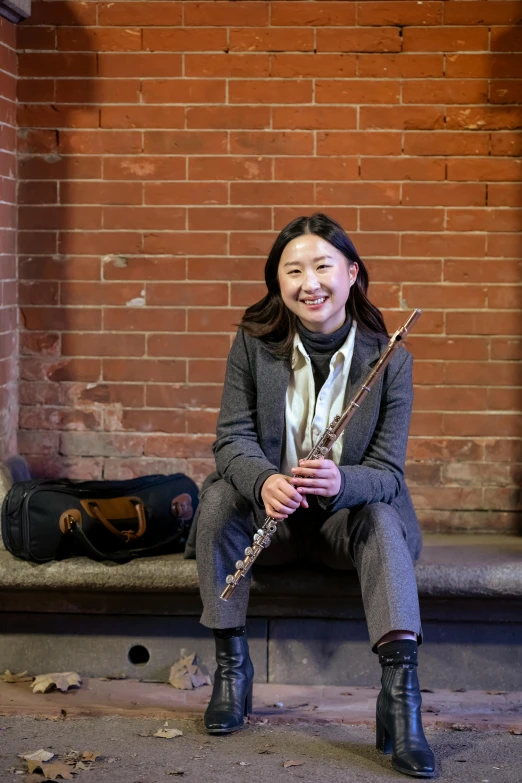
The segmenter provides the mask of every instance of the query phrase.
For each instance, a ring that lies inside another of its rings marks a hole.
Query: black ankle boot
[[[392,752],[392,767],[398,771],[414,777],[433,777],[435,770],[435,760],[424,734],[421,717],[421,697],[417,674],[417,643],[413,640],[399,640],[381,645],[378,649],[379,661],[382,666],[382,688],[377,699],[376,720],[376,748],[386,753]]]
[[[212,696],[204,716],[204,724],[208,734],[224,734],[233,732],[242,728],[244,724],[244,717],[249,715],[252,710],[252,687],[254,672],[253,665],[250,658],[246,634],[224,638],[215,637],[217,669],[215,675]]]

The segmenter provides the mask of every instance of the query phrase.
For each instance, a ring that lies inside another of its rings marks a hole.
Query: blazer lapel
[[[258,431],[260,442],[267,459],[273,464],[280,468],[282,456],[282,450],[285,426],[286,393],[290,375],[290,359],[276,358],[263,348],[260,355],[260,376],[258,382]]]
[[[380,405],[382,382],[382,374],[361,404],[361,408],[356,410],[344,431],[341,464],[358,464],[365,450],[377,416]],[[348,404],[380,355],[378,341],[365,334],[361,335],[357,329],[354,346],[354,350],[349,374],[345,399],[346,405]]]

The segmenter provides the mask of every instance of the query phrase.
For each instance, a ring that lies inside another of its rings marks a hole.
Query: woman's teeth
[[[322,298],[311,300],[303,300],[305,304],[310,305],[316,305],[321,304],[325,301],[327,297],[322,297]]]

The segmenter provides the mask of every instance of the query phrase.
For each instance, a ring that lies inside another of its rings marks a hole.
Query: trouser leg
[[[201,597],[203,605],[202,624],[210,628],[221,629],[245,625],[251,578],[250,572],[241,580],[233,596],[229,601],[223,601],[219,596],[225,585],[226,576],[234,571],[236,561],[242,558],[245,548],[251,545],[254,525],[254,516],[251,504],[229,484],[220,479],[206,489],[201,499],[197,525],[196,555]]]
[[[418,642],[422,644],[422,631],[413,557],[408,545],[405,525],[396,510],[388,504],[377,503],[366,505],[356,510],[344,509],[333,514],[320,529],[321,546],[317,549],[324,564],[340,568],[343,558],[351,561],[357,570],[372,649],[375,653],[378,641],[387,633],[393,630],[408,630],[418,634]]]

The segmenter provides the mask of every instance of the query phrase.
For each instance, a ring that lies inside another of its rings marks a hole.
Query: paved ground
[[[164,726],[162,721],[139,718],[114,718],[106,717],[56,721],[27,718],[5,718],[1,720],[0,779],[6,782],[44,780],[39,776],[21,776],[13,771],[26,767],[16,754],[43,748],[54,752],[61,761],[71,749],[101,753],[90,771],[79,770],[73,778],[80,783],[157,783],[178,779],[188,782],[228,783],[232,780],[278,783],[300,780],[306,783],[377,783],[411,779],[394,771],[390,765],[390,757],[379,753],[374,747],[374,730],[369,727],[334,724],[254,725],[243,731],[225,738],[209,737],[203,732],[201,721],[169,721],[169,728],[182,729],[183,735],[170,740],[148,736]],[[522,779],[522,737],[503,732],[456,731],[448,729],[428,728],[426,734],[438,761],[438,781],[461,781],[465,783],[519,783]],[[299,766],[283,767],[287,761],[301,762]]]
[[[375,750],[375,705],[378,689],[261,685],[255,687],[254,714],[246,730],[227,737],[209,737],[204,733],[201,718],[210,694],[210,685],[189,692],[175,690],[171,685],[85,679],[81,688],[67,693],[32,694],[29,683],[8,684],[0,681],[0,782],[37,783],[45,778],[16,773],[27,768],[17,755],[41,749],[52,751],[63,764],[70,751],[101,753],[95,762],[82,762],[89,769],[75,769],[76,783],[157,783],[177,779],[193,783],[228,783],[232,780],[277,783],[294,779],[312,783],[375,783],[410,779],[391,769],[390,758]],[[522,783],[522,732],[522,715],[522,693],[447,690],[423,693],[423,720],[427,737],[437,757],[438,780],[468,783]],[[170,739],[151,736],[158,730],[180,728],[182,736]],[[302,763],[285,768],[288,760]]]

